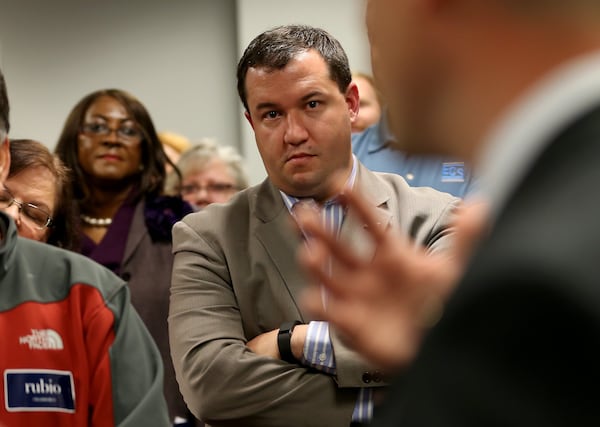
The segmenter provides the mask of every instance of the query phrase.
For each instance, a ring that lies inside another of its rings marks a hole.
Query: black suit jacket
[[[414,365],[396,384],[383,407],[376,412],[376,426],[478,426],[600,426],[600,107],[578,120],[550,143],[504,206],[490,235],[481,244],[465,276],[447,305],[444,317],[428,336]]]

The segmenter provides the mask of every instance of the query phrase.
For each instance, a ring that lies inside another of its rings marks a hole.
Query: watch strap
[[[294,356],[291,349],[291,340],[293,329],[302,322],[296,320],[295,321],[285,322],[281,325],[278,333],[277,338],[278,347],[281,359],[289,363],[298,363],[298,360]]]

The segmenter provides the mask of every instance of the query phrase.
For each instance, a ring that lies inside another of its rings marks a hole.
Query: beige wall
[[[233,113],[237,108],[234,68],[237,58],[235,0],[107,0],[100,2],[84,0],[0,0],[0,50],[2,65],[7,81],[12,108],[12,137],[35,137],[53,148],[67,113],[79,99],[93,90],[110,87],[126,89],[138,97],[148,108],[158,129],[168,129],[180,132],[192,138],[214,137],[225,143],[237,144],[239,140],[239,122]]]
[[[252,184],[262,180],[266,175],[257,154],[252,135],[243,117],[236,91],[235,68],[240,54],[250,40],[260,32],[274,26],[289,23],[302,23],[324,27],[340,39],[347,51],[353,68],[369,70],[368,50],[363,27],[363,0],[138,0],[93,2],[86,0],[0,0],[0,63],[7,80],[11,105],[12,136],[38,139],[53,148],[67,114],[74,104],[87,93],[100,88],[116,87],[128,90],[137,96],[148,108],[158,129],[177,131],[193,139],[212,136],[222,143],[239,146],[247,159]]]

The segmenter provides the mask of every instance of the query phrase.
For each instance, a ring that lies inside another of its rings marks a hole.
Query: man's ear
[[[351,121],[354,122],[354,121],[358,115],[360,102],[359,93],[357,85],[353,82],[351,82],[346,91],[345,98],[349,109]]]
[[[252,129],[254,129],[254,126],[253,121],[251,117],[249,112],[246,110],[244,113],[245,118],[246,118],[250,125],[251,125]]]
[[[0,145],[0,183],[4,183],[6,181],[10,168],[10,153],[9,140],[7,136],[4,141]]]

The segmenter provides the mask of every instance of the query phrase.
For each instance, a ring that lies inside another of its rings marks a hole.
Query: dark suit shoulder
[[[381,411],[381,419],[395,420],[398,424],[435,426],[450,425],[473,426],[497,424],[517,426],[544,425],[598,425],[600,418],[597,410],[600,348],[600,299],[598,249],[600,245],[600,199],[596,197],[600,176],[597,160],[600,156],[600,109],[596,109],[570,124],[545,147],[499,212],[491,234],[483,240],[466,273],[447,305],[442,320],[430,333],[413,368],[404,379],[403,389],[396,389],[405,407],[402,420],[395,408],[389,406]],[[465,412],[465,402],[480,411]]]

